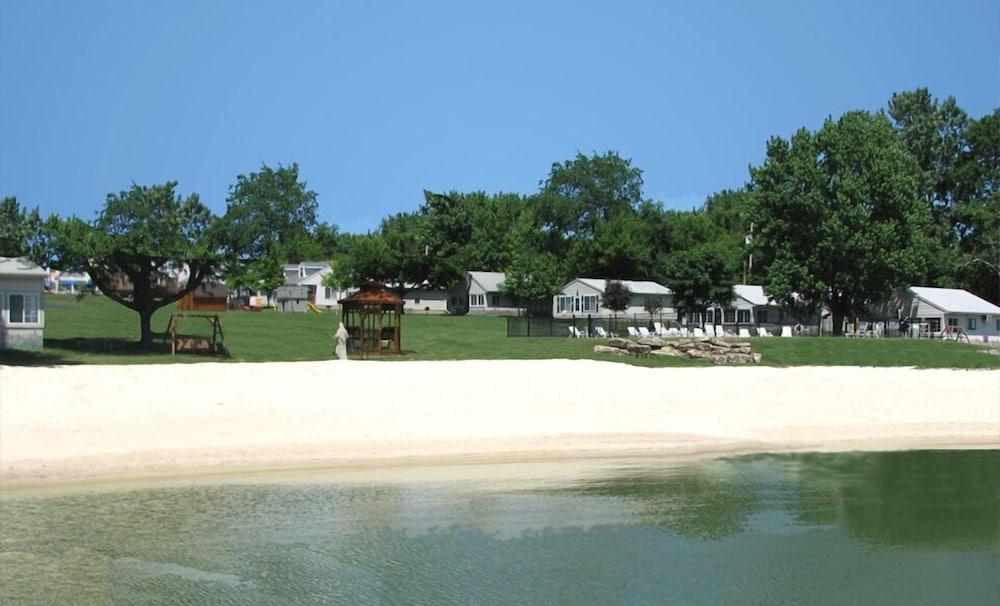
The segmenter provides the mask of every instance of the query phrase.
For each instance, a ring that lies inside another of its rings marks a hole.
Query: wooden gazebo
[[[400,324],[404,301],[386,289],[382,283],[373,282],[363,285],[358,293],[340,301],[343,321],[348,334],[348,353],[357,353],[364,357],[370,355],[397,354],[401,353],[401,339]]]

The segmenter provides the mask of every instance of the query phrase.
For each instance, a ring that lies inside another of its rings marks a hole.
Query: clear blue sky
[[[423,189],[534,192],[551,164],[582,152],[617,150],[645,171],[646,195],[675,208],[691,208],[712,192],[744,183],[748,164],[760,162],[767,137],[821,124],[824,117],[857,108],[878,109],[894,92],[927,85],[937,97],[953,96],[975,117],[1000,106],[1000,4],[996,0],[932,2],[709,2],[524,2],[424,2],[64,1],[0,0],[0,195],[13,195],[43,211],[92,217],[110,191],[175,179],[218,212],[236,175],[270,164],[298,162],[310,187],[319,193],[321,218],[353,231],[374,228],[383,215],[419,206]]]

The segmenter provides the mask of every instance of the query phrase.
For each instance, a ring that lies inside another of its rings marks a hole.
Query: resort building
[[[893,320],[892,324],[898,326],[898,322],[906,319],[910,336],[923,336],[934,337],[963,334],[967,335],[970,341],[989,341],[1000,340],[1000,307],[989,302],[963,289],[910,286],[896,289],[889,301],[873,310],[873,318]]]
[[[59,294],[68,294],[75,295],[91,291],[94,287],[91,277],[85,272],[66,272],[53,269],[47,269],[44,281],[44,289],[48,292]]]
[[[45,318],[42,299],[43,287],[46,273],[44,269],[28,260],[23,258],[0,257],[0,349],[17,349],[40,350],[43,345]]]
[[[406,284],[402,296],[404,313],[443,314],[448,314],[449,291],[435,287],[426,282],[418,284]],[[384,286],[396,295],[400,295],[396,283],[389,283]]]
[[[480,314],[519,315],[528,305],[500,291],[506,275],[502,272],[469,271],[464,278],[449,291],[450,298],[448,306],[449,310],[452,314]]]
[[[554,318],[563,318],[591,316],[596,317],[611,317],[617,315],[626,315],[649,314],[648,309],[651,304],[660,308],[655,315],[657,319],[668,320],[676,319],[677,315],[673,305],[672,290],[654,281],[620,280],[631,292],[629,303],[625,310],[616,312],[603,306],[603,300],[608,280],[595,278],[576,278],[563,286],[561,292],[552,298],[552,314]]]

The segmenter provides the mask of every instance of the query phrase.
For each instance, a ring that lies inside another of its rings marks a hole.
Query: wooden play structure
[[[181,311],[202,311],[219,312],[226,311],[228,300],[228,292],[225,285],[216,283],[203,283],[194,290],[190,292],[178,301],[177,308]]]
[[[169,340],[171,347],[171,354],[175,355],[179,352],[201,353],[226,356],[230,355],[225,343],[220,317],[216,314],[204,314],[176,313],[171,315],[164,336],[165,340]],[[180,331],[182,325],[190,325],[204,320],[211,326],[212,332],[211,336],[205,335],[185,334]]]
[[[400,324],[403,307],[403,301],[384,287],[381,283],[374,282],[363,285],[358,293],[340,301],[343,321],[349,336],[347,345],[349,354],[359,354],[362,358],[372,355],[401,354],[401,339]]]

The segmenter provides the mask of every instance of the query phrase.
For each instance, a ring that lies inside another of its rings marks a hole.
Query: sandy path
[[[43,368],[0,367],[0,479],[6,484],[103,476],[133,476],[419,458],[488,457],[499,458],[746,451],[883,449],[928,446],[1000,446],[1000,372],[846,367],[650,369],[596,361],[548,360],[378,363],[338,362],[90,366]]]

